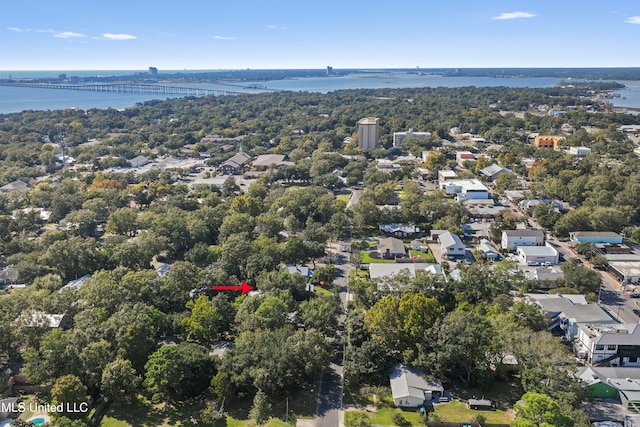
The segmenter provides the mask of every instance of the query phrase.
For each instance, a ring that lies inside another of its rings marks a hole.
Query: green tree
[[[538,393],[525,393],[522,397],[522,404],[516,404],[514,408],[516,412],[516,418],[512,424],[515,427],[552,427],[574,427],[574,422],[563,414],[559,405],[554,399],[546,395]]]
[[[106,230],[112,233],[133,236],[137,230],[137,223],[138,211],[135,209],[125,207],[114,211],[109,216],[106,226]]]
[[[337,318],[340,308],[336,299],[332,296],[329,297],[319,297],[313,298],[300,304],[299,314],[302,321],[306,328],[313,328],[321,332],[327,336],[333,336],[338,325]]]
[[[214,373],[213,362],[205,348],[196,344],[187,342],[176,345],[170,345],[162,347],[152,354],[145,365],[145,378],[143,384],[152,395],[155,401],[161,401],[170,402],[175,399],[194,397],[206,390]]]
[[[434,352],[435,364],[439,372],[448,378],[461,380],[468,387],[482,379],[483,375],[487,375],[490,371],[487,355],[491,348],[493,336],[493,330],[487,319],[472,311],[455,311],[450,313],[444,318],[439,320],[432,329],[435,334]]]
[[[249,413],[249,417],[255,421],[258,426],[263,426],[269,419],[270,414],[271,410],[271,404],[268,402],[266,394],[259,389],[254,396],[253,403],[251,409]]]
[[[106,400],[113,401],[120,399],[126,399],[135,395],[138,386],[141,382],[141,378],[137,374],[129,360],[118,357],[113,361],[107,364],[102,372],[101,379],[101,392]]]
[[[65,375],[58,378],[55,382],[51,390],[52,403],[55,405],[63,404],[64,411],[55,414],[72,419],[84,418],[88,413],[90,400],[87,394],[87,389],[78,377],[74,375]],[[84,408],[86,411],[82,411],[74,412],[74,407],[81,410]]]
[[[201,296],[196,299],[189,301],[186,306],[191,312],[189,316],[181,320],[180,325],[184,328],[187,335],[187,339],[192,340],[204,345],[213,343],[218,336],[221,317],[217,311],[206,296]]]

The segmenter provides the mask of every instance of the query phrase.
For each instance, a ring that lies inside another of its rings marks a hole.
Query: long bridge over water
[[[255,91],[233,90],[226,90],[203,88],[149,84],[129,83],[97,84],[60,84],[42,83],[20,82],[0,82],[1,86],[21,87],[47,89],[78,90],[85,91],[127,93],[154,94],[162,95],[201,96],[215,95],[213,96],[228,95],[253,94],[260,93]]]

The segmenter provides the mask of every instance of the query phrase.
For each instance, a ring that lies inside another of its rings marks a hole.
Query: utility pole
[[[289,409],[288,401],[289,399],[287,396],[286,401],[286,418],[285,423],[289,424],[288,423],[288,419]]]

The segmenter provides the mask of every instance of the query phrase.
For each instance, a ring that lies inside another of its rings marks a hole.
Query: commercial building
[[[366,149],[379,148],[379,118],[371,117],[361,119],[358,123],[358,147]]]
[[[557,265],[559,262],[559,254],[557,250],[550,246],[518,246],[516,252],[520,263],[524,265]]]
[[[537,148],[549,148],[558,149],[562,143],[565,139],[565,137],[559,136],[537,135],[534,140],[534,146]]]
[[[597,244],[623,244],[623,238],[620,234],[613,232],[602,232],[582,231],[570,232],[570,240],[580,243],[587,242],[591,242]]]
[[[542,246],[544,243],[544,232],[541,230],[530,230],[526,229],[524,230],[503,230],[501,238],[501,247],[506,250],[515,251],[517,247],[524,246]]]
[[[421,139],[426,139],[431,137],[431,132],[413,132],[413,129],[410,129],[406,132],[393,132],[393,147],[399,147],[404,139],[408,138]]]
[[[460,201],[470,199],[490,199],[490,194],[489,190],[483,183],[476,179],[452,179],[440,183],[440,188],[444,190],[446,194],[453,195]]]

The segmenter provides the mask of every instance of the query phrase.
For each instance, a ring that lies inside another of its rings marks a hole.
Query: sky
[[[163,70],[265,69],[360,68],[585,67],[639,67],[638,50],[640,43],[640,2],[633,0],[385,0],[225,0],[148,1],[98,0],[27,0],[4,2],[0,14],[0,70],[146,70],[151,65]]]

